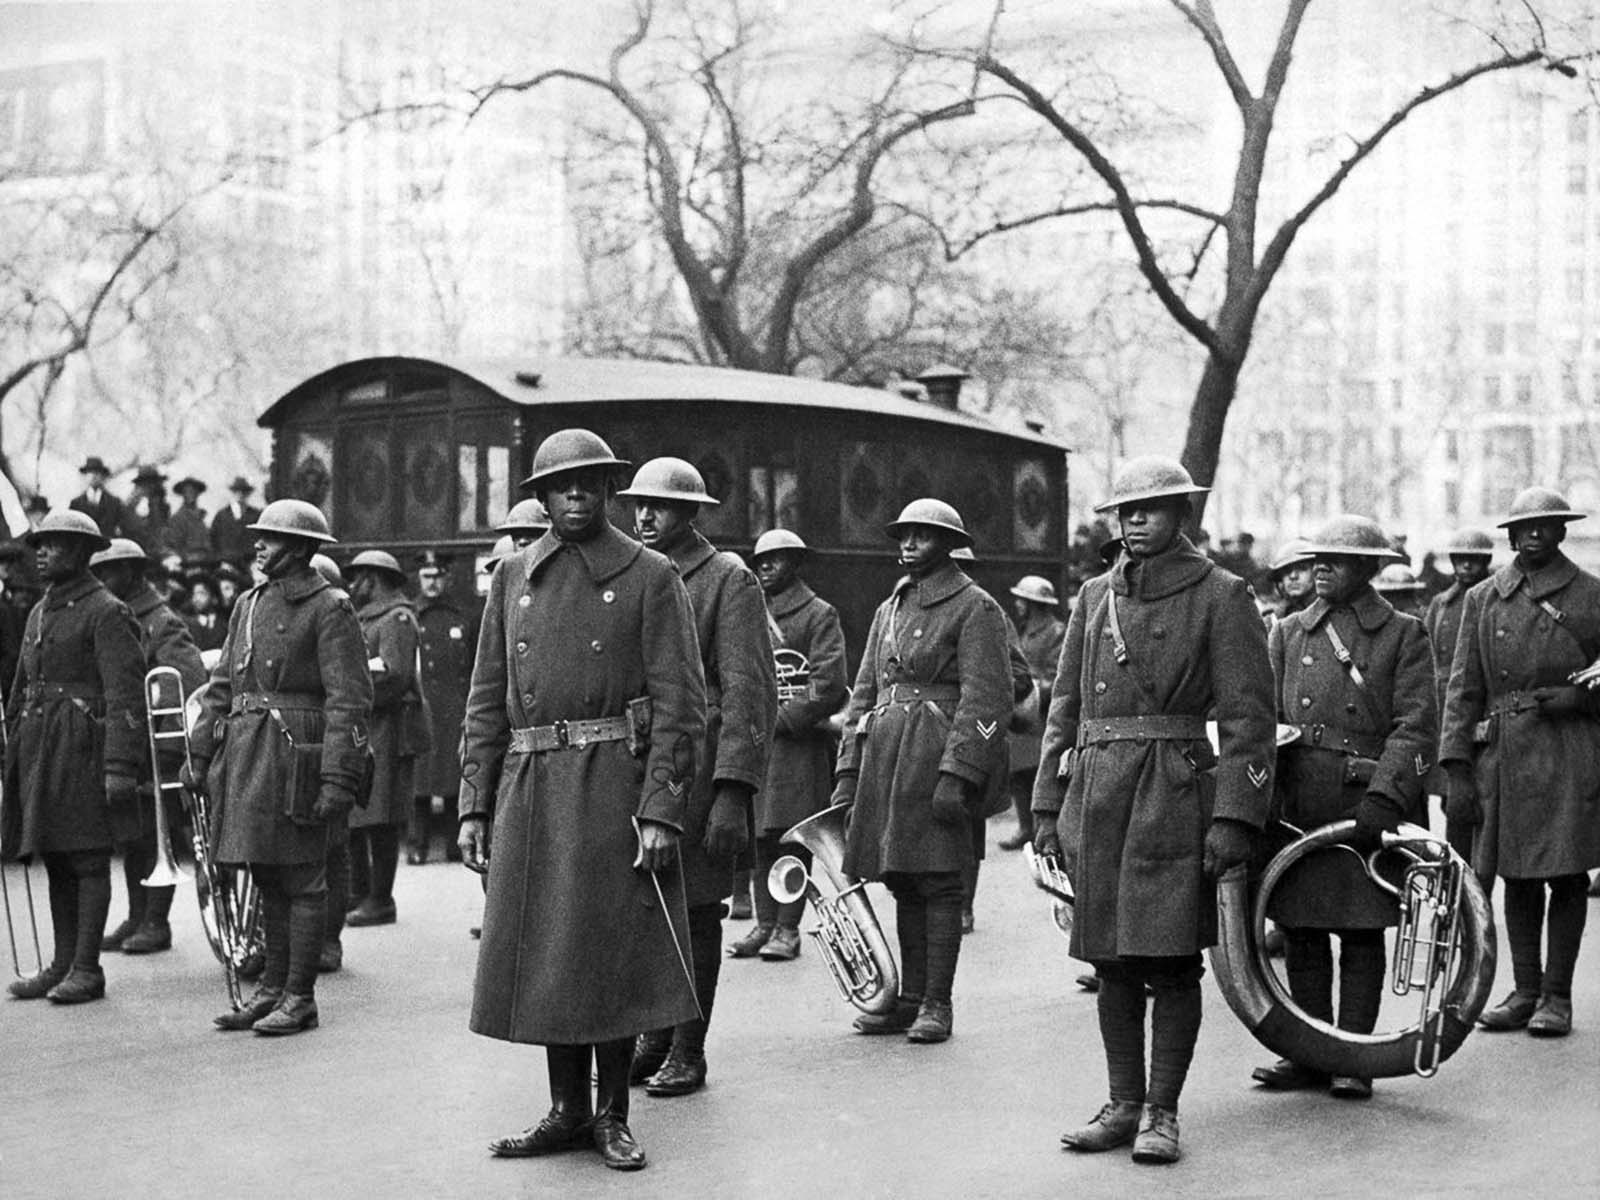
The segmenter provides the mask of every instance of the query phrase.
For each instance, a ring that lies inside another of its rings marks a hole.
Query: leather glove
[[[1462,764],[1452,764],[1446,767],[1447,775],[1445,809],[1448,820],[1470,827],[1481,825],[1483,817],[1478,792],[1471,768]]]
[[[138,799],[137,782],[134,777],[119,772],[107,771],[104,775],[104,785],[108,802],[112,804],[135,804]]]
[[[1034,813],[1035,831],[1033,839],[1033,848],[1038,857],[1053,857],[1059,861],[1062,857],[1061,846],[1057,829],[1057,813]]]
[[[1369,851],[1381,848],[1381,835],[1385,832],[1394,832],[1399,826],[1401,814],[1397,812],[1388,798],[1380,793],[1369,792],[1362,798],[1355,811],[1356,829],[1350,841],[1358,849]]]
[[[489,861],[490,825],[486,817],[479,813],[461,817],[458,833],[458,846],[461,852],[463,866],[481,875],[486,875]]]
[[[657,872],[666,871],[673,866],[677,858],[678,830],[655,821],[642,820],[638,822],[639,832],[639,848],[634,864],[636,868]]]
[[[747,849],[749,842],[749,830],[750,792],[739,784],[716,784],[713,802],[708,818],[703,843],[705,851],[714,858],[730,859]]]
[[[311,817],[314,822],[335,822],[343,819],[354,806],[354,791],[342,783],[324,782],[320,785],[318,797],[311,811]]]
[[[855,800],[858,781],[858,776],[854,771],[839,774],[836,780],[830,802],[832,806],[853,804]]]
[[[1213,820],[1205,838],[1203,849],[1203,870],[1208,878],[1217,879],[1234,867],[1245,864],[1250,858],[1252,846],[1252,831],[1247,825],[1224,818]]]
[[[211,761],[209,758],[196,757],[180,766],[179,780],[185,790],[192,793],[205,793]]]
[[[969,785],[967,781],[953,774],[941,772],[933,792],[932,805],[934,819],[942,824],[955,825],[971,819],[966,800]]]
[[[1585,690],[1577,686],[1548,686],[1533,689],[1532,696],[1537,703],[1541,714],[1548,717],[1576,715],[1585,711]]]

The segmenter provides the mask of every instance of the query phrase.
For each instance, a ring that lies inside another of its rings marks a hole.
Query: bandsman
[[[1397,612],[1420,619],[1423,615],[1425,604],[1425,586],[1409,566],[1402,562],[1394,562],[1382,568],[1371,582],[1374,590],[1388,602]]]
[[[417,617],[421,654],[422,688],[429,701],[431,732],[429,751],[418,761],[415,797],[409,822],[407,862],[416,866],[427,862],[430,855],[433,799],[439,796],[448,828],[458,829],[457,790],[460,776],[459,743],[477,638],[477,619],[461,609],[449,591],[451,560],[431,550],[423,554],[417,569],[418,590]],[[459,849],[453,837],[447,840],[446,856],[449,861],[459,861]]]
[[[1268,565],[1275,595],[1280,602],[1276,614],[1279,620],[1305,609],[1316,599],[1313,576],[1313,558],[1307,551],[1309,540],[1296,536],[1286,542]]]
[[[669,557],[683,580],[693,609],[708,707],[705,741],[695,752],[703,766],[690,797],[680,850],[688,902],[689,946],[700,1013],[668,1029],[658,1029],[640,1038],[633,1073],[655,1097],[689,1094],[703,1086],[707,1072],[704,1049],[721,967],[723,901],[732,891],[736,857],[748,847],[753,794],[765,784],[777,702],[774,653],[760,584],[738,556],[718,551],[694,525],[701,508],[720,503],[708,494],[699,471],[683,459],[660,457],[642,465],[620,497],[633,503],[636,531],[645,546]]]
[[[998,842],[1003,850],[1017,850],[1033,841],[1034,828],[1031,807],[1033,784],[1039,761],[1043,714],[1047,712],[1066,627],[1059,617],[1059,603],[1054,584],[1039,575],[1027,575],[1010,589],[1017,632],[1017,642],[1038,691],[1039,719],[1020,729],[1014,727],[1009,743],[1009,792],[1017,823],[1016,833]]]

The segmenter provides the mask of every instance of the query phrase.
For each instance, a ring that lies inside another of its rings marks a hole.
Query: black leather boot
[[[585,1148],[593,1143],[593,1112],[590,1089],[590,1069],[591,1049],[589,1045],[547,1045],[547,1065],[552,1106],[542,1121],[518,1134],[493,1140],[488,1148],[495,1157],[532,1157]]]
[[[271,1013],[282,1000],[283,992],[281,988],[258,987],[254,994],[245,1001],[240,1009],[222,1014],[214,1018],[213,1023],[218,1029],[225,1031],[242,1031],[250,1029],[259,1020]]]
[[[630,1068],[634,1051],[634,1039],[628,1038],[595,1045],[594,1050],[597,1073],[597,1100],[593,1131],[594,1145],[608,1168],[627,1171],[642,1169],[647,1165],[646,1155],[634,1138],[628,1125]]]
[[[642,1085],[659,1070],[664,1063],[671,1048],[674,1031],[670,1028],[639,1034],[630,1061],[630,1084],[634,1086]]]

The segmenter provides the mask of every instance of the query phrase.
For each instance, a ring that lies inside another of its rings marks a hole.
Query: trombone
[[[152,770],[154,815],[157,845],[157,858],[149,876],[140,882],[147,888],[168,887],[190,882],[190,877],[179,869],[174,853],[167,811],[167,796],[174,793],[181,799],[183,786],[177,778],[167,778],[163,772],[163,751],[176,742],[184,760],[188,762],[188,735],[181,675],[177,669],[169,666],[158,666],[150,669],[145,675],[145,695]]]
[[[8,865],[0,860],[0,899],[3,905],[14,975],[19,979],[25,977],[21,952],[23,947],[19,945],[8,878]],[[22,863],[20,867],[27,918],[27,926],[33,945],[35,967],[32,973],[36,975],[44,970],[35,903],[31,885],[31,872],[28,864]],[[9,734],[3,715],[4,700],[2,683],[0,686],[0,813],[4,813],[9,798],[5,795],[3,763],[9,756]],[[4,818],[0,816],[0,827],[4,827]]]

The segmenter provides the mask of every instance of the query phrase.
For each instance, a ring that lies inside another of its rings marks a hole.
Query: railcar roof
[[[273,402],[257,419],[263,427],[280,423],[284,409],[305,394],[326,386],[337,376],[354,376],[384,368],[443,368],[473,380],[513,403],[529,406],[588,403],[675,400],[764,404],[871,413],[1001,434],[1061,449],[1062,442],[1020,426],[1012,427],[972,413],[946,409],[879,389],[727,368],[640,360],[567,357],[483,359],[459,358],[435,359],[406,356],[377,356],[347,361],[298,383]]]

